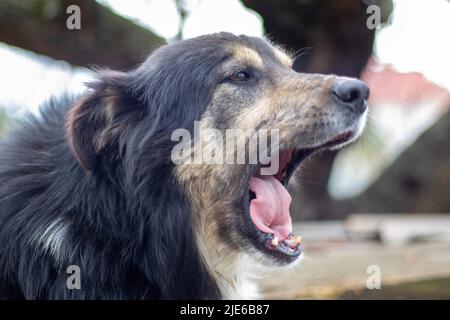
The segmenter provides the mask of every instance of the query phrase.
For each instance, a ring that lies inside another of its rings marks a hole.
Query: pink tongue
[[[251,200],[250,205],[250,217],[257,228],[261,231],[268,233],[274,234],[278,237],[280,241],[285,240],[292,231],[292,227],[291,218],[289,212],[289,206],[291,202],[291,198],[285,187],[281,184],[279,180],[272,176],[251,177],[249,189],[256,194],[256,199]]]

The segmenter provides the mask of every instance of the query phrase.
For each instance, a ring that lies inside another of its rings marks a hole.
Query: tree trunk
[[[74,65],[83,66],[98,66],[119,69],[128,69],[140,63],[152,49],[164,44],[163,40],[155,35],[150,31],[114,13],[109,9],[92,0],[47,0],[28,0],[24,1],[2,0],[0,4],[0,41],[57,59],[64,60]],[[66,25],[66,20],[71,15],[66,13],[67,7],[73,4],[79,5],[81,12],[81,30],[69,30]]]

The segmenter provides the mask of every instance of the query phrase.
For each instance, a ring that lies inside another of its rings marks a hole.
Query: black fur
[[[245,41],[241,38],[225,34],[213,36],[201,37],[158,49],[141,67],[127,73],[103,72],[86,95],[81,97],[52,99],[42,108],[40,117],[28,116],[22,125],[2,143],[0,153],[0,298],[51,299],[191,299],[220,298],[219,288],[207,271],[196,247],[190,201],[175,180],[170,155],[174,143],[170,139],[172,131],[177,128],[192,128],[194,120],[198,120],[211,98],[211,92],[220,79],[216,67],[227,56],[223,46],[232,41]],[[45,247],[37,239],[55,220],[66,227],[62,243],[56,253]],[[68,265],[78,265],[81,270],[81,290],[66,288],[67,270]]]

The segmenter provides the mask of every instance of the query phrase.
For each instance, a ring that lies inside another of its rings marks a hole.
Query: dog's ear
[[[122,124],[116,120],[119,114],[123,114],[123,110],[120,110],[124,93],[120,85],[121,78],[125,74],[108,72],[102,76],[98,82],[90,85],[93,90],[92,93],[77,100],[71,107],[66,115],[65,126],[65,133],[67,142],[74,155],[85,171],[89,174],[95,169],[98,159],[102,152],[114,144],[123,129]]]

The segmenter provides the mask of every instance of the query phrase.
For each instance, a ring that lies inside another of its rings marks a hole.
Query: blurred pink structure
[[[361,77],[369,86],[371,91],[370,100],[371,105],[377,106],[388,103],[411,106],[418,105],[428,101],[437,101],[443,107],[449,107],[450,97],[450,92],[444,88],[426,79],[421,73],[415,72],[410,72],[404,73],[397,71],[390,65],[379,62],[376,58],[372,57],[369,61]]]

